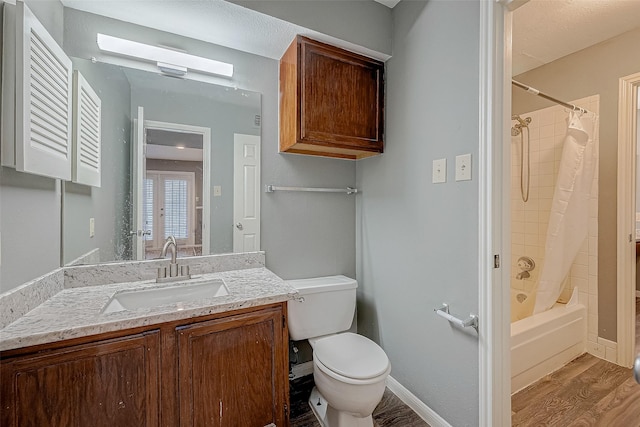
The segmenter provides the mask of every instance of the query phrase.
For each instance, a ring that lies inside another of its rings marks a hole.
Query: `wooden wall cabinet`
[[[384,117],[384,63],[335,47],[303,37],[298,35],[280,60],[280,151],[284,152],[356,159],[383,153]]]
[[[33,426],[113,427],[118,426],[267,426],[288,427],[288,335],[286,321],[286,302],[263,307],[242,310],[141,328],[113,337],[113,333],[84,339],[93,341],[67,345],[56,343],[0,354],[0,425],[4,427]]]

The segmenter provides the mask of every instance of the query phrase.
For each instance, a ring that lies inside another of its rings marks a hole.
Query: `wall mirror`
[[[98,188],[65,182],[63,189],[62,242],[63,264],[106,262],[124,260],[158,258],[165,236],[172,235],[178,240],[179,256],[188,256],[259,250],[259,180],[261,97],[259,93],[192,80],[169,77],[156,73],[73,57],[74,69],[79,70],[101,99],[102,185]]]

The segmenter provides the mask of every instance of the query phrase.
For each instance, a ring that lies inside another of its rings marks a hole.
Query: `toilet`
[[[310,279],[290,280],[286,282],[298,290],[301,299],[288,302],[288,322],[290,339],[298,341],[308,339],[313,349],[313,372],[315,384],[309,402],[316,416],[325,427],[373,427],[372,413],[382,398],[391,366],[388,358],[382,348],[368,338],[347,331],[351,326],[355,312],[357,281],[344,276],[331,276]]]

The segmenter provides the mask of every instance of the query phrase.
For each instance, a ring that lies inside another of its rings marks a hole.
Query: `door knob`
[[[243,230],[243,226],[242,223],[238,222],[236,225],[236,228],[239,230]]]
[[[151,235],[151,230],[137,230],[133,231],[130,231],[129,235],[135,235],[140,237],[143,236]]]

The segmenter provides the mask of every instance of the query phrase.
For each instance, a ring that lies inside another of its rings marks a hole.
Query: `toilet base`
[[[316,387],[314,387],[309,398],[309,404],[312,410],[322,427],[373,427],[372,415],[364,418],[356,417],[345,412],[340,412],[329,406],[325,398],[320,393]]]

